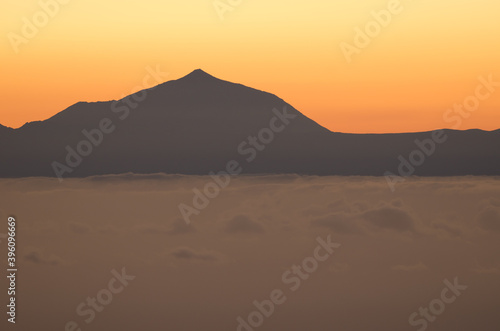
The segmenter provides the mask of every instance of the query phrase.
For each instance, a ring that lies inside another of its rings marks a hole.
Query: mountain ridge
[[[260,92],[268,94],[279,99],[284,103],[287,103],[275,94],[241,84],[223,80],[214,76],[199,68],[178,79],[166,81],[152,87],[146,88],[126,96],[120,99],[114,99],[103,101],[79,101],[73,104],[44,120],[39,120],[27,122],[20,127],[16,128],[5,126],[0,123],[0,130],[8,129],[13,130],[18,130],[33,123],[41,123],[52,119],[60,114],[69,110],[72,110],[79,106],[84,105],[106,104],[119,101],[128,98],[132,95],[140,93],[144,91],[149,91],[166,85],[165,84],[181,81],[190,81],[191,84],[194,81],[199,82],[203,80],[213,80],[238,86]],[[427,133],[434,131],[435,130],[430,130],[426,131],[397,132],[375,133],[370,132],[364,133],[338,132],[338,133],[357,135],[385,135],[404,134]],[[492,130],[485,130],[476,128],[460,130],[456,129],[442,128],[441,130],[465,132],[468,131],[495,132],[500,131],[500,128]],[[338,131],[332,131],[327,129],[332,132],[336,132]]]
[[[17,129],[0,128],[0,155],[4,161],[0,165],[0,177],[55,176],[54,163],[67,167],[66,177],[81,177],[104,174],[135,173],[154,173],[205,174],[224,168],[228,161],[237,159],[244,166],[243,173],[291,173],[321,175],[369,175],[380,176],[389,171],[396,174],[401,156],[407,157],[419,149],[415,141],[428,142],[434,131],[411,133],[359,134],[332,132],[304,115],[276,95],[239,84],[222,80],[198,69],[183,77],[162,83],[116,100],[92,102],[78,102],[46,120],[28,123]],[[500,131],[465,130],[467,131],[443,130],[449,141],[435,146],[435,150],[411,174],[432,176],[475,175],[500,175]],[[89,155],[82,156],[78,166],[69,167],[67,162],[70,151],[82,150],[84,144],[90,151]],[[98,138],[99,144],[89,145],[89,132]],[[102,126],[110,133],[95,133]]]

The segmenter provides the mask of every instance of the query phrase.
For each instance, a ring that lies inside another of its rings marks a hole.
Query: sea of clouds
[[[255,308],[253,302],[268,299],[272,289],[282,289],[287,298],[256,330],[320,331],[327,330],[356,331],[419,330],[409,324],[409,316],[440,296],[444,280],[457,278],[468,288],[433,321],[428,323],[427,330],[466,330],[497,331],[500,326],[500,316],[497,312],[500,302],[500,177],[412,178],[399,185],[396,192],[390,191],[384,178],[366,177],[310,177],[291,175],[239,176],[186,225],[177,206],[193,198],[193,187],[202,187],[210,178],[202,176],[150,175],[125,174],[64,180],[40,178],[0,179],[0,218],[15,216],[17,221],[18,277],[18,328],[24,330],[64,330],[68,321],[74,321],[84,330],[218,330],[237,330],[239,317],[246,319]],[[107,286],[112,270],[123,269],[136,278],[88,323],[75,312],[78,304]],[[313,254],[318,238],[329,237],[341,246],[292,292],[282,280],[283,273]],[[0,253],[6,257],[6,242],[0,237]],[[0,288],[7,288],[7,282],[2,278]],[[7,233],[6,226],[0,232]]]

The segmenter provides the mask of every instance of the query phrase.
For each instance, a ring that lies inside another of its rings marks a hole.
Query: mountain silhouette
[[[401,159],[419,161],[408,164],[413,170],[404,172],[411,175],[441,176],[466,175],[500,175],[500,130],[490,132],[478,130],[459,131],[443,130],[446,142],[431,144],[433,132],[394,134],[349,134],[332,132],[308,118],[278,97],[269,93],[219,79],[199,69],[182,78],[166,82],[149,89],[143,90],[121,99],[104,102],[79,102],[44,121],[30,122],[17,129],[0,126],[0,177],[51,176],[78,177],[103,174],[136,173],[167,173],[204,175],[226,169],[228,161],[236,160],[245,173],[294,173],[316,175],[383,175],[388,171],[397,174],[406,167],[401,165]],[[250,137],[257,137],[256,145],[252,146]],[[425,160],[420,164],[419,158],[423,155]]]

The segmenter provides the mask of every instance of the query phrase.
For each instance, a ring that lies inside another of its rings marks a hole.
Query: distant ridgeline
[[[276,96],[262,91],[218,79],[198,69],[181,79],[170,81],[114,101],[75,104],[47,120],[29,123],[16,130],[0,126],[0,177],[46,176],[64,178],[104,174],[135,173],[209,174],[226,168],[229,162],[242,169],[241,173],[293,173],[315,175],[352,175],[389,176],[393,182],[410,175],[430,176],[483,175],[500,175],[500,130],[489,132],[478,130],[459,131],[447,130],[431,132],[396,134],[348,134],[332,132],[308,118]]]

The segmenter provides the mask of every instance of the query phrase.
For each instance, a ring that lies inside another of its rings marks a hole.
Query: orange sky
[[[8,0],[0,5],[0,25],[5,37],[0,41],[2,106],[0,112],[0,123],[12,127],[18,127],[29,121],[43,120],[79,101],[95,101],[115,99],[130,93],[146,74],[145,68],[159,66],[169,74],[168,79],[177,79],[199,67],[216,77],[240,83],[276,94],[305,114],[333,131],[352,132],[395,132],[420,131],[454,126],[442,118],[447,109],[473,95],[479,83],[478,77],[492,75],[500,83],[500,24],[498,18],[500,3],[489,0],[400,0],[398,13],[391,14],[391,22],[374,34],[369,45],[352,56],[349,64],[340,48],[342,42],[354,45],[355,27],[363,28],[374,19],[370,12],[386,9],[392,0],[321,0],[301,1],[279,0],[244,0],[221,18],[215,9],[213,0],[168,1],[68,0],[25,0],[21,3]],[[500,86],[498,91],[479,103],[479,108],[462,121],[458,129],[478,128],[489,130],[500,128]],[[39,29],[31,36],[22,33],[24,19],[31,22],[38,19]],[[55,1],[68,2],[51,8],[54,16],[44,21],[41,3],[59,3]],[[14,33],[17,38],[29,36],[13,47]]]

